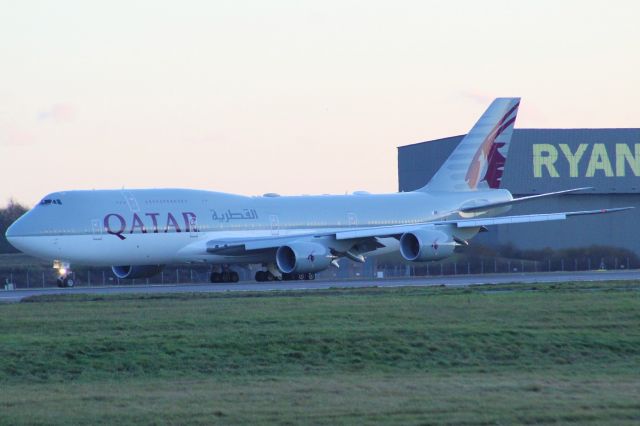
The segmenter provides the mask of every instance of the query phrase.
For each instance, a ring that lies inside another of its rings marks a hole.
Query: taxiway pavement
[[[591,281],[640,280],[640,270],[618,270],[614,271],[595,271],[498,274],[387,278],[383,279],[333,280],[298,281],[250,282],[207,284],[140,285],[126,286],[128,285],[64,288],[38,288],[10,290],[0,290],[0,302],[18,302],[27,297],[42,295],[63,294],[151,294],[184,293],[194,292],[199,293],[241,291],[315,290],[323,289],[338,288],[387,287],[418,286],[438,286],[442,285],[455,287],[486,284],[531,283],[547,283],[577,281],[586,282]]]

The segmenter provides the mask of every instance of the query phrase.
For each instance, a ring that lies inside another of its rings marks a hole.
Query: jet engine
[[[457,244],[450,235],[442,231],[430,230],[416,230],[418,231],[408,232],[403,234],[400,239],[400,252],[403,258],[409,261],[427,261],[443,259],[452,255]]]
[[[124,266],[112,266],[112,270],[115,276],[120,279],[127,279],[148,278],[153,276],[159,273],[164,267],[164,265],[146,265],[136,266],[126,265]]]
[[[330,264],[332,259],[328,248],[322,244],[310,242],[295,242],[293,243],[279,247],[276,253],[276,262],[280,271],[287,274],[292,273],[299,273],[318,272],[327,268]]]

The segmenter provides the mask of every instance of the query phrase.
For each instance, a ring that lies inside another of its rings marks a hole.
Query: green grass
[[[640,421],[640,295],[637,283],[571,283],[566,285],[480,286],[469,289],[427,288],[333,290],[308,293],[292,292],[143,296],[61,296],[38,298],[27,303],[0,306],[0,424],[193,423],[359,424],[368,423],[413,424],[453,423],[474,424],[551,423],[632,424]]]

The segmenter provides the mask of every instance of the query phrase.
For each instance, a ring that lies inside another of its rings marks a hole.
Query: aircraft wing
[[[529,223],[547,221],[563,220],[571,216],[602,214],[617,212],[632,209],[635,207],[624,207],[620,208],[606,209],[584,211],[564,212],[544,214],[536,214],[494,217],[441,221],[437,221],[405,225],[384,226],[380,227],[349,230],[335,233],[336,239],[350,239],[368,237],[383,237],[396,236],[419,229],[423,229],[426,227],[434,227],[445,225],[451,225],[461,228],[470,228],[504,224]]]
[[[326,236],[330,236],[334,234],[333,232],[324,232],[322,233],[314,232],[303,233],[284,236],[251,237],[226,238],[211,240],[207,242],[206,247],[208,253],[215,254],[231,255],[236,254],[244,254],[243,251],[256,251],[276,248],[296,240],[302,239],[306,240]]]
[[[409,224],[346,229],[342,228],[317,232],[310,232],[284,236],[249,237],[227,238],[211,240],[206,243],[206,252],[214,254],[234,256],[258,251],[271,250],[295,241],[303,240],[308,241],[318,238],[327,237],[332,237],[338,240],[366,240],[375,245],[376,238],[393,237],[398,237],[404,233],[427,228],[436,228],[440,226],[454,226],[458,228],[477,228],[495,225],[539,222],[548,221],[564,220],[571,216],[603,214],[618,212],[628,210],[635,207],[618,208],[595,210],[507,216],[437,221]]]

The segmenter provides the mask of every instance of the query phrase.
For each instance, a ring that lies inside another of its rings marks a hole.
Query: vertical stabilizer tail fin
[[[474,191],[480,189],[499,188],[503,173],[509,146],[521,98],[496,98],[470,131],[463,139],[425,187],[418,191]]]

